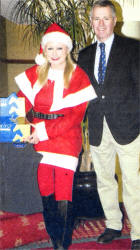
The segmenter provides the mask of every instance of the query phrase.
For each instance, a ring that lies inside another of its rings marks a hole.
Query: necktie
[[[98,82],[99,84],[103,84],[104,78],[105,77],[106,65],[105,50],[105,45],[104,43],[100,43],[99,45],[100,49],[100,57],[99,61],[98,74]]]

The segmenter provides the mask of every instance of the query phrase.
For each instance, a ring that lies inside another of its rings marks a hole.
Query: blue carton
[[[17,112],[15,111],[19,108],[18,107],[16,102],[18,98],[16,94],[14,93],[12,93],[9,97],[5,98],[0,98],[0,122],[9,121],[12,119],[16,119],[18,116]]]
[[[24,138],[30,135],[30,124],[26,122],[25,115],[25,102],[24,98],[18,98],[16,94],[17,93],[13,93],[8,97],[4,98],[0,98],[0,142],[22,142]]]

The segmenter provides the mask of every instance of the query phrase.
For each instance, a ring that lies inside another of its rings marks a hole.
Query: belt
[[[32,113],[33,117],[41,119],[48,119],[46,120],[57,119],[58,117],[62,117],[65,115],[61,114],[46,114],[38,112],[35,112],[32,108]]]

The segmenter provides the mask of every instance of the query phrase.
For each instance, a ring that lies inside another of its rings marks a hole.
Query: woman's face
[[[66,59],[68,52],[68,47],[62,43],[54,42],[48,42],[46,45],[45,49],[45,53],[47,56],[47,58],[49,62],[50,63],[52,68],[57,69],[64,69],[66,63]]]

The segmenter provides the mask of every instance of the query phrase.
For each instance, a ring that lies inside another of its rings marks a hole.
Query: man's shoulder
[[[128,37],[123,35],[119,35],[115,34],[115,40],[120,42],[121,43],[127,44],[130,45],[128,44],[133,45],[139,45],[140,43],[140,41],[134,38]]]
[[[89,51],[89,54],[92,49],[93,51],[93,49],[96,45],[96,43],[92,44],[89,44],[91,45],[84,47],[86,48],[82,48],[79,52],[79,54],[82,54],[87,52],[88,53]]]

